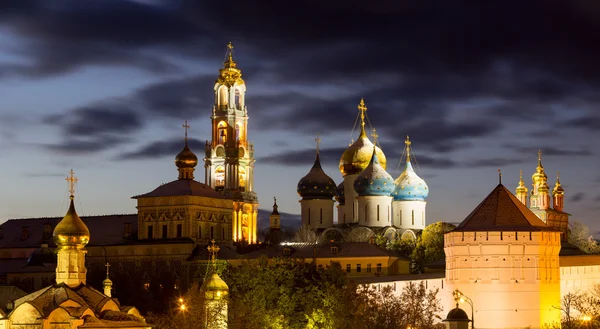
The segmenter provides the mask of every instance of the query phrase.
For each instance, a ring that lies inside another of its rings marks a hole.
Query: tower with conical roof
[[[407,135],[405,142],[406,161],[404,170],[395,181],[395,189],[392,195],[394,199],[392,204],[393,218],[393,225],[399,228],[408,229],[416,229],[421,230],[425,228],[426,224],[426,203],[425,199],[428,197],[429,191],[428,186],[424,180],[415,173],[411,161],[411,147],[412,143]]]
[[[111,279],[110,281],[109,274],[109,267],[112,266],[108,263],[105,264],[106,268],[106,276],[105,281],[104,279],[102,283],[103,287],[103,291],[106,296],[111,297],[112,293],[112,289],[113,283]]]
[[[391,207],[392,199],[391,194],[394,190],[394,182],[392,177],[381,165],[378,159],[376,149],[373,149],[371,159],[369,164],[356,178],[354,184],[354,191],[358,194],[357,198],[358,220],[359,225],[374,227],[380,227],[391,226]]]
[[[274,197],[273,209],[272,212],[269,217],[270,227],[271,230],[280,230],[280,221],[281,217],[278,211],[278,206],[276,201],[276,197]]]
[[[558,211],[563,211],[564,207],[564,195],[565,191],[560,182],[559,174],[558,170],[557,173],[556,182],[552,192],[553,198],[553,208]]]
[[[365,121],[367,108],[364,99],[361,100],[358,106],[360,121],[360,132],[357,140],[352,143],[344,152],[339,163],[339,169],[343,177],[343,184],[344,206],[343,211],[341,211],[342,218],[338,218],[338,224],[358,223],[358,204],[356,199],[358,195],[354,189],[354,183],[359,174],[368,166],[371,160],[374,148],[376,153],[379,164],[385,170],[387,166],[387,161],[385,156],[381,149],[369,140],[365,128]]]
[[[333,226],[333,198],[336,193],[336,184],[323,170],[320,163],[319,148],[320,140],[318,134],[316,140],[317,144],[315,161],[309,173],[302,178],[298,183],[297,188],[297,192],[302,199],[300,200],[301,208],[301,222],[302,226],[314,229],[325,229]]]
[[[229,42],[223,66],[219,71],[219,75],[214,86],[214,103],[211,116],[212,126],[211,140],[206,141],[205,154],[205,183],[226,197],[234,200],[233,230],[232,235],[234,241],[244,240],[250,243],[256,243],[258,204],[257,195],[254,191],[253,181],[254,165],[255,161],[253,144],[249,142],[247,133],[248,115],[245,99],[246,86],[242,77],[242,73],[234,59],[233,46]]]
[[[472,300],[473,314],[481,314],[477,318],[477,328],[541,328],[550,323],[560,323],[561,284],[559,262],[559,254],[561,247],[560,232],[553,227],[547,225],[500,183],[454,230],[444,235],[444,250],[446,257],[446,277],[447,289],[451,291],[457,289]]]
[[[61,221],[55,227],[53,233],[53,239],[57,247],[56,283],[63,283],[71,287],[75,287],[81,284],[86,284],[86,277],[85,256],[86,252],[85,247],[88,243],[90,238],[90,233],[87,227],[77,214],[74,204],[75,184],[78,180],[74,175],[73,169],[66,179],[69,185],[70,199],[70,203],[68,211]]]

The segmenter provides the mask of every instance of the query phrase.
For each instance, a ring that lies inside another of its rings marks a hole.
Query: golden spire
[[[224,62],[224,66],[227,68],[235,68],[237,65],[233,58],[233,48],[234,48],[231,41],[230,41],[227,46],[227,53],[226,58]]]
[[[524,171],[520,170],[520,175],[519,184],[517,188],[516,189],[516,194],[518,195],[523,194],[527,194],[528,190],[523,180],[523,172]]]
[[[409,136],[407,134],[405,142],[406,148],[406,154],[407,154],[406,158],[406,162],[409,163],[410,161],[410,153],[412,141],[411,143]]]
[[[89,241],[90,235],[89,230],[85,224],[78,215],[75,209],[74,203],[75,185],[78,181],[78,178],[74,176],[74,172],[71,168],[70,175],[65,179],[68,183],[70,195],[70,204],[67,212],[61,221],[54,227],[53,236],[54,241],[58,247],[72,246],[82,250]]]
[[[109,276],[109,267],[111,266],[108,262],[105,264],[106,270],[106,277],[108,280]]]
[[[319,133],[317,133],[316,136],[315,140],[316,142],[316,152],[318,155],[319,151],[319,145],[321,141],[321,139],[319,137]]]
[[[190,127],[187,120],[185,120],[185,122],[182,126],[184,129],[184,136],[185,136],[184,138],[187,145],[188,135],[188,130]]]
[[[564,189],[561,184],[560,181],[559,175],[559,171],[557,171],[557,177],[555,185],[553,189],[553,195],[564,195]]]
[[[364,101],[364,98],[361,98],[361,100],[358,106],[358,109],[360,113],[361,123],[361,130],[359,138],[361,138],[366,137],[365,126],[365,113],[367,110],[367,108]]]

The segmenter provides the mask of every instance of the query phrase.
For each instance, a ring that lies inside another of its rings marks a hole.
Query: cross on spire
[[[315,140],[316,142],[316,150],[318,154],[319,152],[319,147],[321,140],[319,136],[319,132],[318,134],[317,132]]]
[[[358,109],[360,113],[361,119],[361,126],[364,127],[365,123],[365,113],[367,110],[367,108],[364,101],[364,98],[361,98],[361,100],[358,106]]]
[[[524,171],[520,170],[520,182],[524,181],[523,180],[523,172]]]
[[[371,135],[372,136],[374,140],[374,144],[376,145],[378,140],[378,136],[379,136],[377,133],[375,128],[374,127]]]
[[[216,265],[217,254],[220,249],[217,245],[215,245],[215,239],[211,240],[211,245],[209,245],[207,249],[208,249],[210,257],[210,260],[213,266]]]
[[[185,120],[185,123],[181,126],[184,128],[185,140],[186,142],[188,139],[188,130],[190,127],[187,120]]]
[[[410,140],[409,136],[407,134],[405,141],[407,156],[407,162],[410,162],[410,147],[412,143]]]
[[[70,175],[64,179],[67,181],[69,187],[70,197],[73,198],[74,198],[75,190],[75,185],[78,181],[78,178],[74,176],[74,172],[72,168],[70,171]]]
[[[109,267],[111,266],[108,262],[105,264],[106,270],[106,275],[108,279],[109,276]]]

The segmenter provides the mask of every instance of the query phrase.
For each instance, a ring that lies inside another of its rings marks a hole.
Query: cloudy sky
[[[350,141],[359,99],[364,96],[372,125],[377,129],[391,175],[396,176],[405,134],[411,136],[419,170],[430,186],[428,221],[460,222],[497,185],[497,169],[502,168],[504,184],[513,191],[521,168],[529,187],[536,162],[538,148],[544,150],[544,164],[552,185],[558,169],[566,192],[565,210],[591,227],[592,232],[600,232],[600,180],[598,142],[600,133],[600,5],[597,0],[491,1],[434,1],[276,1],[107,0],[89,1],[4,0],[0,2],[0,164],[3,172],[0,187],[0,222],[9,218],[62,215],[66,208],[66,175],[72,167],[80,179],[77,203],[81,214],[135,213],[135,202],[129,197],[147,192],[178,177],[172,160],[182,146],[182,122],[189,119],[192,148],[200,154],[201,145],[209,137],[212,89],[229,40],[235,44],[235,56],[246,80],[250,138],[255,144],[256,168],[255,185],[263,209],[270,209],[273,195],[278,197],[281,212],[300,213],[295,184],[309,170],[314,159],[315,133],[321,133],[321,158],[326,171],[338,184],[342,178],[337,167],[341,154]]]

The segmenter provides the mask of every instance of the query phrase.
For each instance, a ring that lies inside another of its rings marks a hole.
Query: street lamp
[[[471,324],[472,329],[475,329],[474,322],[474,309],[473,302],[469,297],[465,295],[457,289],[452,292],[455,301],[458,305],[459,300],[462,303],[466,302],[470,305],[472,314],[471,317]]]
[[[589,328],[589,324],[591,320],[591,316],[587,315],[584,315],[582,318],[583,322],[584,321],[586,329],[587,328]]]

